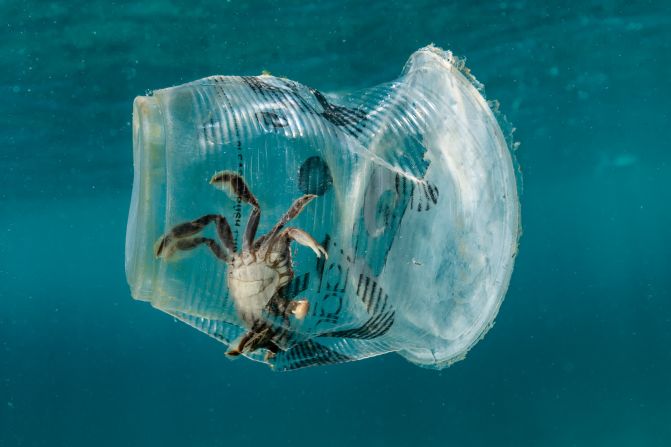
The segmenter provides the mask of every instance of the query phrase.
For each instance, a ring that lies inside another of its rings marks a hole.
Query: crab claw
[[[309,302],[304,299],[302,300],[296,300],[291,302],[291,312],[298,320],[302,320],[306,316],[309,309]]]
[[[324,255],[325,259],[328,259],[328,254],[326,250],[314,240],[314,238],[304,231],[297,228],[292,227],[285,230],[283,234],[300,244],[309,247],[315,254],[317,258],[321,258],[321,255]]]
[[[324,255],[325,259],[328,259],[328,254],[326,250],[320,245],[318,245],[317,248],[320,252]],[[317,257],[319,258],[320,257],[319,253],[317,253]]]
[[[321,258],[322,253],[326,259],[328,260],[328,254],[326,250],[320,245],[316,244],[312,245],[312,244],[308,246],[313,250],[317,258]]]

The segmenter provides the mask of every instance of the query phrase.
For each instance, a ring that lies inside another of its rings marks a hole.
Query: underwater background
[[[50,2],[0,0],[0,446],[225,446],[234,445],[341,446],[671,446],[671,141],[671,6],[667,1],[499,2],[245,1]],[[130,296],[124,273],[124,243],[132,180],[131,104],[135,95],[215,74],[256,75],[266,70],[327,92],[354,91],[396,78],[411,52],[432,42],[467,59],[467,64],[516,128],[517,158],[523,172],[521,245],[509,290],[493,328],[463,361],[441,371],[421,369],[393,354],[353,363],[278,373],[250,360],[229,361],[224,354],[226,347]]]

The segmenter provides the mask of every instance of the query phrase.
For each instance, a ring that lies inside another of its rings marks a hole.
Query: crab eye
[[[134,299],[143,300],[227,344],[230,356],[243,355],[283,370],[356,360],[393,351],[419,365],[440,368],[462,358],[493,323],[511,277],[519,234],[519,206],[510,135],[481,93],[480,84],[453,54],[430,46],[413,53],[397,80],[351,95],[330,95],[283,78],[216,76],[155,92],[150,96],[137,98],[134,105],[134,181],[126,244],[126,272]]]

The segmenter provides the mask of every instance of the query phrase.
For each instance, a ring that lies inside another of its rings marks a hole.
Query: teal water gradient
[[[6,1],[0,2],[0,437],[0,446],[229,446],[263,442],[268,445],[567,446],[669,446],[671,442],[671,150],[669,142],[671,82],[671,13],[667,2],[587,1],[567,9],[566,2],[336,2],[83,2]],[[441,372],[420,369],[393,355],[355,363],[276,374],[253,362],[226,360],[223,346],[129,296],[123,269],[124,234],[132,180],[130,113],[134,95],[214,74],[258,74],[265,69],[326,91],[354,90],[394,79],[413,50],[432,42],[461,56],[515,126],[524,178],[522,213],[524,233],[510,289],[494,327],[463,361]]]

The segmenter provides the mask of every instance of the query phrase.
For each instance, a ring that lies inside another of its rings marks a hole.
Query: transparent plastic
[[[417,365],[440,368],[462,358],[491,326],[508,287],[520,234],[519,207],[515,169],[510,145],[477,82],[452,54],[431,46],[413,53],[398,80],[351,95],[331,96],[289,80],[266,75],[255,77],[213,76],[135,99],[133,117],[134,151],[134,181],[126,245],[126,271],[133,298],[143,300],[228,345],[230,354],[241,354],[280,370],[351,361],[395,351]],[[272,239],[273,228],[299,198],[309,201],[279,229],[297,228],[264,254],[260,245]],[[222,216],[229,226],[232,249],[227,249],[214,218],[199,221],[203,229],[183,225],[208,215]],[[255,239],[245,242],[248,222],[260,216]],[[204,239],[212,240],[224,253],[219,258]],[[283,266],[270,259],[273,250],[285,259]]]

